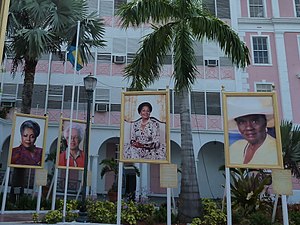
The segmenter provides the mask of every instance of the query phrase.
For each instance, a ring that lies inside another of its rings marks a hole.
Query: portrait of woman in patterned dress
[[[124,154],[123,156],[125,160],[126,158],[133,159],[139,159],[160,160],[166,160],[167,155],[166,154],[166,148],[165,143],[160,143],[160,126],[161,122],[154,117],[150,117],[152,110],[152,105],[148,102],[142,102],[138,107],[138,113],[140,116],[140,118],[132,122],[130,134],[130,142],[126,143],[124,147]]]

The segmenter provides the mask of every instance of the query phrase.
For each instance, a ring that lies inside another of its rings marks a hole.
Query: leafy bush
[[[101,202],[103,201],[88,201],[87,208],[88,216],[91,222],[98,223],[104,223],[115,224],[116,222],[116,214],[117,210],[116,206],[117,205],[112,202],[108,201]]]
[[[244,215],[248,215],[260,209],[261,208],[265,208],[270,206],[271,199],[267,195],[261,196],[261,195],[265,188],[265,186],[271,184],[271,175],[265,173],[261,171],[251,171],[243,169],[232,169],[231,172],[232,184],[231,182],[232,204],[232,209],[241,209],[240,212]]]
[[[222,210],[218,208],[217,204],[213,200],[207,199],[203,199],[202,201],[203,205],[203,209],[204,215],[202,219],[198,218],[194,218],[191,224],[192,225],[225,225],[226,223],[226,215]]]
[[[59,210],[52,210],[54,211],[49,211],[45,216],[43,220],[43,222],[47,223],[48,224],[52,224],[57,223],[62,221],[62,216],[63,218],[62,212]]]
[[[63,209],[63,205],[64,201],[62,199],[58,199],[56,205],[57,203],[57,210],[52,210],[45,214],[45,216],[42,221],[45,223],[57,223],[62,221],[63,214],[62,213]],[[71,200],[66,202],[66,216],[65,220],[68,222],[74,221],[78,216],[78,214],[76,211],[78,208],[79,204],[77,200]]]
[[[130,225],[132,225],[137,223],[139,217],[139,213],[138,209],[136,205],[133,201],[129,201],[128,203],[124,202],[122,202],[121,218],[122,222],[122,223],[126,223]]]
[[[14,204],[12,200],[11,200],[9,196],[8,197],[6,203],[6,209],[9,210],[34,210],[36,209],[37,201],[37,197],[32,198],[32,196],[30,195],[24,194],[20,196]],[[41,208],[42,210],[51,208],[51,200],[47,200],[44,198],[42,198],[41,201]],[[0,200],[1,202],[2,200],[2,194]]]
[[[121,216],[121,220],[123,224],[127,224],[131,225],[135,224],[139,221],[143,221],[149,224],[153,224],[153,218],[155,209],[153,204],[148,204],[136,203],[132,201],[127,202],[122,202]],[[87,209],[89,218],[91,222],[96,223],[104,223],[115,224],[117,216],[117,204],[109,201],[103,201],[105,202],[97,201],[89,201],[87,205]]]
[[[165,204],[161,204],[160,207],[156,208],[154,212],[153,219],[155,223],[163,223],[167,222],[167,205]],[[177,221],[177,216],[173,213],[171,213],[171,223],[176,223]]]
[[[155,207],[154,204],[149,203],[147,204],[141,203],[137,203],[137,208],[139,212],[138,220],[140,221],[144,221],[148,224],[152,224],[153,222],[153,216],[155,211]]]
[[[39,214],[37,213],[33,213],[32,216],[33,222],[36,223],[40,222],[39,218]]]
[[[251,225],[269,225],[273,224],[271,222],[271,216],[265,213],[266,212],[259,211],[257,212],[255,212],[249,215],[249,221]]]
[[[289,214],[291,225],[299,225],[300,223],[300,211],[293,211],[289,213]]]

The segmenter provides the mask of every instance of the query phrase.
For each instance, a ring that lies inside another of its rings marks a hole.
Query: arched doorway
[[[207,143],[203,145],[199,152],[197,162],[198,180],[201,198],[223,198],[224,192],[225,179],[222,171],[219,171],[219,168],[225,164],[224,148],[224,144],[216,141],[212,141]]]
[[[119,152],[119,138],[117,137],[112,137],[114,138],[110,138],[103,142],[98,151],[98,176],[96,177],[100,178],[97,181],[97,193],[102,195],[107,193],[110,188],[111,188],[114,181],[114,174],[112,173],[107,173],[101,180],[101,171],[103,167],[104,166],[100,165],[101,161],[105,159],[116,159],[120,156],[118,156]]]
[[[9,148],[10,142],[10,137],[12,136],[8,136],[5,140],[2,146],[2,149],[0,157],[0,166],[1,174],[4,173],[5,173],[6,167],[7,169],[8,161]]]
[[[158,164],[150,164],[150,188],[149,192],[155,194],[166,194],[166,188],[161,188],[160,185],[160,165]],[[177,168],[180,169],[181,165],[181,149],[179,145],[175,142],[171,140],[171,163],[173,164],[177,164]],[[178,188],[174,188],[173,191],[174,196],[178,196],[180,192],[180,187],[181,175],[182,174],[178,173]]]

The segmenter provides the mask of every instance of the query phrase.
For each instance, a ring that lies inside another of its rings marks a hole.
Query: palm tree
[[[76,35],[77,21],[81,21],[79,53],[84,63],[88,63],[88,58],[91,54],[89,47],[93,46],[98,47],[104,46],[104,42],[103,38],[104,32],[104,26],[101,19],[94,13],[88,14],[88,9],[87,2],[83,0],[66,0],[62,1],[52,0],[11,0],[10,11],[8,23],[8,35],[10,41],[8,45],[13,55],[13,67],[12,72],[15,73],[18,66],[23,64],[24,83],[23,87],[21,112],[29,114],[31,109],[31,105],[36,67],[39,60],[43,54],[54,53],[61,53],[61,47],[65,44],[70,45]]]
[[[108,159],[103,159],[100,163],[103,167],[101,170],[100,177],[101,175],[101,180],[104,176],[105,175],[111,173],[114,175],[114,180],[111,188],[109,189],[108,194],[109,195],[113,195],[114,200],[112,201],[116,201],[117,195],[118,182],[119,164],[117,160],[113,158],[106,158]],[[131,166],[134,170],[135,174],[139,177],[140,176],[140,172],[138,168],[134,165],[131,165]]]
[[[70,45],[72,43],[77,31],[77,21],[81,21],[79,49],[79,53],[84,63],[88,63],[88,58],[91,54],[89,47],[93,46],[98,47],[104,46],[104,42],[103,38],[104,32],[104,26],[101,19],[94,13],[88,14],[88,7],[85,0],[65,0],[61,1],[53,0],[11,0],[8,22],[8,39],[7,46],[13,56],[13,65],[12,72],[14,75],[19,64],[23,66],[24,83],[23,87],[21,113],[30,114],[36,67],[38,62],[42,55],[50,53],[62,53],[61,49],[64,44]],[[13,186],[20,187],[24,186],[25,169],[15,169],[13,176]]]
[[[240,67],[244,68],[250,63],[249,56],[249,50],[232,29],[220,19],[214,17],[204,10],[199,0],[133,0],[120,7],[117,13],[120,17],[120,21],[123,28],[127,28],[130,26],[139,26],[146,23],[152,23],[153,32],[145,36],[134,60],[125,69],[125,77],[131,80],[131,88],[141,90],[160,78],[159,74],[164,58],[168,52],[173,51],[174,69],[173,76],[175,84],[175,89],[178,93],[181,108],[180,113],[181,130],[182,166],[181,192],[179,198],[179,219],[183,222],[189,222],[195,217],[202,213],[202,207],[197,180],[190,119],[189,92],[193,83],[196,79],[196,60],[193,45],[194,41],[201,41],[205,38],[209,40],[214,40],[218,42],[220,47],[227,56],[231,57],[232,63]]]
[[[282,120],[281,123],[280,127],[281,135],[282,148],[284,165],[286,169],[291,169],[293,175],[300,179],[300,127],[299,125],[295,125],[290,121],[286,120]]]
[[[109,159],[103,159],[100,163],[103,167],[100,174],[102,180],[105,174],[112,172],[114,176],[114,180],[112,186],[109,191],[112,190],[116,192],[117,190],[117,185],[118,167],[118,162],[113,158]]]

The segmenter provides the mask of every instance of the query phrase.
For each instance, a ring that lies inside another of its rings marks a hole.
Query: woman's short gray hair
[[[25,128],[29,128],[33,130],[35,137],[35,139],[39,136],[40,132],[40,127],[38,123],[32,120],[26,120],[28,121],[24,121],[21,125],[20,128],[20,132],[22,136],[23,134],[23,133],[25,129]]]
[[[74,123],[76,124],[72,124],[72,129],[76,129],[78,133],[79,142],[81,142],[83,139],[84,131],[82,127],[83,126],[79,126],[81,125]],[[70,129],[70,125],[69,124],[66,128],[65,130],[64,128],[63,134],[65,138],[69,136]]]

